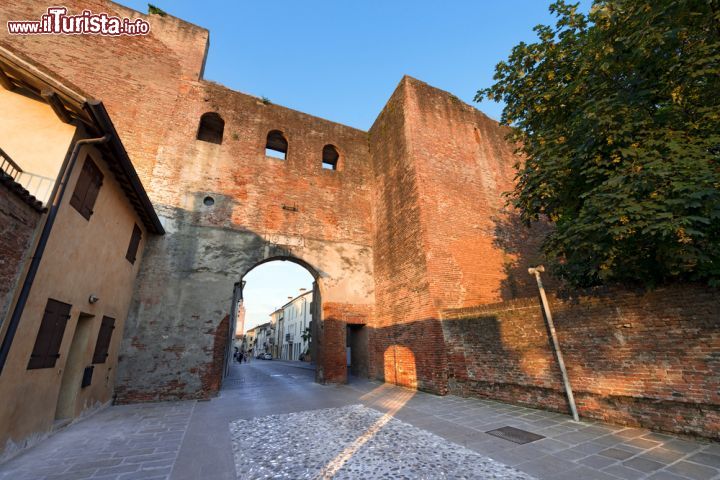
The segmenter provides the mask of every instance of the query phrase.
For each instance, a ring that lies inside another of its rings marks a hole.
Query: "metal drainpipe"
[[[545,271],[544,266],[541,265],[534,268],[529,268],[528,272],[536,278],[545,315],[546,320],[548,325],[560,370],[561,370],[563,381],[569,404],[574,421],[579,421],[579,417],[577,411],[573,393],[571,387],[562,355],[549,306],[541,279],[540,273]]]
[[[0,374],[2,374],[18,325],[26,304],[36,275],[61,203],[80,150],[83,145],[106,143],[111,137],[107,134],[102,137],[76,140],[66,168],[63,173],[61,183],[54,198],[40,237],[12,314],[6,334],[0,346]]]

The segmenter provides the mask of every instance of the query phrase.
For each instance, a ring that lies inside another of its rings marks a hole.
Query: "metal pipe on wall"
[[[536,267],[528,269],[528,273],[535,276],[537,282],[542,304],[544,311],[546,320],[560,370],[561,370],[564,386],[573,418],[575,421],[579,421],[579,418],[572,390],[557,336],[548,302],[542,282],[540,273],[545,271],[544,266],[541,265]]]

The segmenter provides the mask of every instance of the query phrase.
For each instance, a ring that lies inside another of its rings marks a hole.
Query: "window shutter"
[[[93,212],[93,208],[99,192],[99,190],[102,185],[103,176],[101,172],[89,156],[87,156],[77,182],[76,187],[70,202],[83,217],[89,220]]]
[[[107,316],[103,316],[96,344],[92,362],[94,364],[105,363],[108,353],[114,327],[115,319]]]
[[[75,209],[82,213],[82,209],[84,201],[90,182],[90,177],[88,173],[87,166],[87,161],[81,171],[71,198],[70,203]]]
[[[126,254],[126,258],[132,265],[135,262],[138,249],[142,235],[142,232],[139,226],[135,223],[133,230],[129,246]]]
[[[70,317],[71,304],[70,305],[49,298],[27,369],[50,368],[54,367],[59,356],[59,352],[67,322]]]
[[[85,162],[91,164],[90,183],[83,203],[83,207],[81,213],[88,220],[93,213],[93,209],[101,186],[102,186],[103,175],[91,160],[89,159]]]

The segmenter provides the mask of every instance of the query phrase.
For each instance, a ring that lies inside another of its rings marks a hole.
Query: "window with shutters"
[[[70,317],[71,305],[51,299],[48,300],[41,325],[37,335],[35,343],[27,369],[53,368],[59,356],[59,352],[67,322]]]
[[[114,327],[115,319],[110,317],[103,316],[94,352],[92,363],[94,364],[105,363],[108,353]]]
[[[126,255],[126,259],[132,264],[135,262],[140,241],[142,236],[142,232],[139,226],[135,223],[133,230],[131,238]]]
[[[98,193],[103,181],[103,175],[95,163],[87,156],[77,181],[70,203],[80,214],[88,220],[93,213],[93,209]]]

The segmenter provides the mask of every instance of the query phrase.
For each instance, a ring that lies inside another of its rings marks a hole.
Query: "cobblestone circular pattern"
[[[533,480],[530,476],[435,435],[394,418],[385,417],[382,412],[360,405],[353,405],[345,407],[315,410],[235,421],[230,423],[230,428],[237,474],[239,479],[312,479],[319,478],[350,479],[502,479]]]

